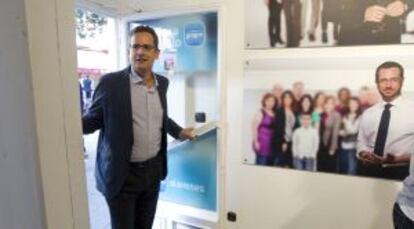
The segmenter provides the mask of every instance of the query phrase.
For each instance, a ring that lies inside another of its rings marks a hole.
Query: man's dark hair
[[[379,71],[382,69],[386,69],[395,67],[399,69],[400,73],[400,76],[403,80],[404,78],[404,71],[403,67],[399,63],[392,61],[386,61],[377,67],[375,75],[376,77],[376,82],[378,82],[379,78]]]
[[[145,32],[150,33],[153,38],[154,44],[156,50],[160,50],[158,48],[158,37],[155,31],[152,27],[144,25],[140,25],[134,28],[134,29],[130,31],[130,37],[131,37],[137,33]]]

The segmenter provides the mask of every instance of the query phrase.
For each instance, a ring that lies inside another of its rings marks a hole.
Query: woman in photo
[[[348,87],[343,87],[339,89],[337,94],[338,98],[337,105],[335,106],[335,110],[343,116],[348,113],[348,107],[349,101],[352,95],[351,96],[351,92]]]
[[[324,111],[324,107],[326,96],[324,92],[320,91],[319,91],[315,94],[314,99],[314,105],[315,103],[314,111],[319,117],[319,122],[315,122],[314,127],[319,130],[320,128],[320,118],[322,115]]]
[[[342,119],[341,128],[339,134],[341,137],[341,149],[339,153],[339,172],[345,174],[356,175],[357,169],[357,162],[356,151],[357,137],[360,123],[361,107],[360,100],[356,97],[352,97],[349,101],[349,111]]]
[[[274,109],[277,105],[277,101],[275,97],[270,93],[266,93],[263,97],[261,103],[261,108],[253,120],[252,129],[253,149],[256,155],[255,163],[258,165],[270,165],[272,162],[272,149],[271,144],[273,135],[275,118],[275,114]]]
[[[341,121],[341,117],[339,113],[335,109],[335,98],[332,96],[327,96],[325,102],[324,108],[324,113],[322,114],[321,127],[321,141],[322,143],[318,153],[317,166],[318,171],[331,172],[336,172],[336,152],[338,148],[338,140],[339,132]]]
[[[293,94],[290,90],[287,90],[282,93],[281,102],[282,110],[284,114],[284,131],[282,147],[280,152],[275,154],[275,166],[287,167],[292,168],[292,153],[291,149],[292,145],[292,137],[293,131],[295,124],[295,117],[294,108],[296,105],[296,101]]]
[[[313,127],[317,127],[316,126],[320,121],[320,115],[316,112],[314,112],[314,103],[312,98],[311,95],[307,94],[306,94],[302,96],[299,101],[298,111],[296,117],[296,123],[295,127],[300,127],[301,125],[301,116],[303,113],[307,113],[311,114],[312,124]]]

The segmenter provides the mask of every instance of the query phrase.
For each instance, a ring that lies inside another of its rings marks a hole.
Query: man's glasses
[[[139,44],[135,44],[131,46],[132,49],[136,51],[140,49],[141,48],[145,51],[149,51],[147,52],[154,50],[155,48],[155,46],[148,44],[142,44],[144,45]]]

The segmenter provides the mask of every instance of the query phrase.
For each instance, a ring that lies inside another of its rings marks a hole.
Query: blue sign
[[[213,129],[192,141],[188,141],[169,150],[168,155],[168,166],[169,170],[167,178],[161,184],[160,200],[186,205],[211,211],[217,211],[217,130]]]
[[[184,38],[187,45],[194,46],[199,46],[203,44],[205,37],[205,32],[204,25],[200,23],[192,23],[194,24],[189,24],[185,26]]]

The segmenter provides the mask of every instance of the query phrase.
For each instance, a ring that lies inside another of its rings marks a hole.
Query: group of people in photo
[[[406,19],[408,14],[414,7],[414,0],[366,0],[362,1],[354,0],[264,0],[269,10],[268,23],[268,30],[270,47],[274,47],[278,44],[288,47],[299,47],[302,41],[306,36],[311,43],[319,39],[323,43],[328,43],[331,36],[335,44],[342,45],[381,44],[394,44],[401,43],[401,35],[406,32]],[[282,16],[284,14],[286,41],[282,40],[281,31]],[[332,34],[328,34],[328,23],[332,23]],[[321,31],[320,36],[316,33],[319,26]]]
[[[362,113],[381,101],[381,95],[375,87],[363,86],[354,91],[347,87],[341,87],[336,91],[307,91],[303,82],[295,81],[291,88],[285,88],[280,84],[276,84],[261,97],[261,108],[253,118],[252,127],[252,147],[255,154],[255,163],[259,165],[265,165],[299,169],[302,170],[327,172],[354,175],[370,176],[394,179],[403,179],[408,173],[408,168],[404,175],[393,177],[384,176],[380,173],[368,174],[364,169],[364,162],[358,159],[357,144],[361,121]]]

